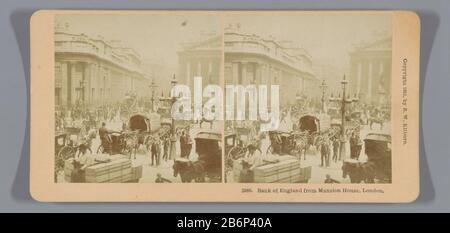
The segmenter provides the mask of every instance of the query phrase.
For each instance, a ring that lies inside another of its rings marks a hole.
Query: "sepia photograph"
[[[153,182],[157,183],[196,182],[222,182],[222,163],[224,163],[224,182],[232,183],[391,183],[390,91],[392,42],[391,16],[383,13],[341,15],[327,14],[291,14],[269,15],[262,13],[232,13],[224,17],[198,14],[186,15],[95,15],[56,15],[54,28],[55,70],[55,182]],[[205,96],[204,89],[214,86],[226,91],[226,120],[224,125],[221,105],[208,105],[208,98],[201,98],[199,105],[200,113],[198,117],[176,118],[172,109],[179,100],[188,99],[187,105],[182,106],[181,112],[188,113],[197,110],[190,100]],[[207,118],[206,105],[211,107],[217,117]],[[172,88],[183,86],[187,87],[174,94]],[[265,87],[266,95],[262,95],[261,87]],[[261,111],[265,104],[267,111]]]
[[[193,120],[174,119],[171,113],[172,105],[181,97],[170,92],[175,85],[193,83],[194,76],[202,77],[203,85],[220,84],[222,57],[222,38],[220,17],[208,14],[72,14],[54,15],[55,133],[55,183],[113,183],[138,182],[143,183],[222,182],[222,125],[219,121],[204,119]]]
[[[224,74],[226,84],[242,85],[245,89],[248,99],[244,100],[247,106],[244,120],[227,120],[225,135],[225,181],[229,183],[391,183],[391,64],[392,42],[391,15],[383,13],[343,14],[317,13],[313,14],[303,13],[269,14],[262,12],[240,13],[234,12],[225,16],[224,25],[224,43],[225,61]],[[252,97],[255,93],[247,87],[252,86],[267,86],[268,96],[276,94],[276,98],[268,97],[271,114],[277,116],[278,124],[270,129],[262,129],[261,125],[266,121],[261,115],[260,110],[258,120],[249,120],[252,109],[256,112],[257,106],[252,105]],[[274,100],[278,102],[279,108],[272,108]],[[273,86],[277,86],[278,92],[273,93]]]
[[[415,199],[419,192],[418,128],[419,116],[419,49],[420,21],[414,13],[394,11],[62,11],[36,12],[31,21],[31,133],[30,189],[34,199],[44,201],[156,201],[241,202],[408,202]]]

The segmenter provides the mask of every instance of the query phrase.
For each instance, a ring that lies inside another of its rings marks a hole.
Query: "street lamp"
[[[171,139],[170,155],[170,159],[175,159],[176,151],[176,142],[177,140],[175,132],[175,120],[172,115],[171,117],[172,121],[171,128],[171,134],[170,141]],[[177,97],[173,94],[175,94],[175,92],[172,92],[171,95],[171,108],[176,101],[177,101]],[[172,88],[176,86],[178,83],[178,82],[174,73],[172,80],[171,81]]]
[[[343,79],[341,80],[342,90],[342,98],[340,92],[339,95],[336,99],[332,94],[330,97],[330,101],[340,103],[341,107],[341,142],[340,149],[339,160],[343,159],[346,153],[346,149],[345,146],[347,142],[346,131],[346,121],[345,116],[347,103],[348,104],[354,103],[359,101],[359,99],[356,94],[355,94],[353,98],[350,97],[350,94],[346,94],[348,81],[344,75]]]
[[[149,87],[150,87],[151,91],[151,110],[153,113],[154,109],[154,105],[155,95],[155,91],[158,86],[155,83],[153,78],[152,81]]]
[[[322,113],[323,113],[327,112],[325,110],[325,96],[326,90],[328,87],[325,81],[326,80],[323,80],[321,86],[320,84],[320,88],[322,91],[322,100],[321,98],[322,104]]]

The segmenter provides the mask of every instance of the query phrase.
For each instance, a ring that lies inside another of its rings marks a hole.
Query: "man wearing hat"
[[[259,150],[257,150],[256,144],[252,143],[250,143],[247,147],[247,151],[243,158],[242,163],[243,167],[241,173],[240,172],[239,182],[244,183],[252,183],[253,181],[253,169],[263,164],[263,161],[261,153]]]
[[[257,167],[263,164],[263,159],[260,150],[257,150],[257,147],[255,142],[251,142],[247,147],[247,151],[244,157],[244,160],[250,165],[249,169],[252,170]]]

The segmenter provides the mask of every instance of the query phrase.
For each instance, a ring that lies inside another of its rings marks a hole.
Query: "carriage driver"
[[[244,161],[248,163],[249,167],[249,171],[250,169],[251,171],[255,168],[263,164],[263,158],[261,154],[260,150],[257,150],[257,147],[255,142],[251,142],[247,147],[247,151],[245,155],[244,156]]]
[[[242,169],[239,176],[239,182],[242,183],[251,183],[254,181],[253,174],[253,170],[257,167],[263,164],[263,159],[261,153],[257,148],[255,143],[250,143],[247,147],[247,151],[244,156],[242,160]]]
[[[105,152],[110,153],[112,152],[112,139],[110,135],[112,133],[116,133],[116,131],[112,131],[107,129],[106,127],[106,123],[102,121],[102,125],[100,129],[99,127],[99,134],[101,142],[101,144],[103,147]]]

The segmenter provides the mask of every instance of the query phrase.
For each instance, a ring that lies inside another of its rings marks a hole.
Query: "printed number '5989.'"
[[[234,227],[241,228],[251,227],[256,228],[261,228],[272,227],[271,223],[269,218],[222,218],[221,221],[222,223],[221,227],[224,228],[236,228]]]

